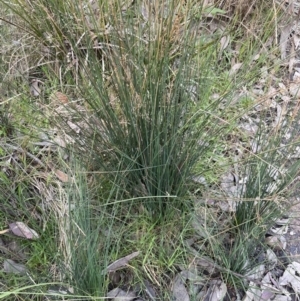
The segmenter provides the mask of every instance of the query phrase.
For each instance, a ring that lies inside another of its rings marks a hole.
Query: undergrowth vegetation
[[[273,86],[277,75],[282,72],[277,29],[290,21],[282,4],[263,1],[198,1],[194,0],[150,1],[112,1],[0,0],[1,69],[0,146],[0,225],[4,228],[12,222],[23,221],[40,234],[38,240],[17,239],[5,232],[1,249],[5,255],[4,262],[10,259],[27,266],[21,273],[2,273],[0,298],[7,300],[45,300],[52,298],[98,300],[113,296],[112,289],[119,289],[140,300],[179,300],[176,291],[186,292],[191,300],[206,300],[213,283],[220,283],[225,292],[218,300],[244,296],[260,265],[266,261],[266,236],[269,230],[293,205],[289,197],[295,191],[300,161],[293,156],[299,144],[297,136],[298,110],[291,98],[281,111],[272,102],[278,92]],[[178,274],[190,281],[179,288]],[[8,246],[16,243],[15,250]]]

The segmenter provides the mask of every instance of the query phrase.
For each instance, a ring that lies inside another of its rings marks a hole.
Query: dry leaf
[[[225,283],[223,281],[219,280],[213,280],[210,282],[210,286],[208,290],[205,298],[204,301],[219,301],[223,300],[227,292],[227,287]]]
[[[54,169],[54,172],[58,179],[64,183],[69,182],[69,178],[67,174],[61,171],[56,169],[55,171]]]
[[[206,282],[206,279],[199,275],[198,270],[196,266],[191,265],[188,270],[185,269],[180,272],[181,278],[189,281],[190,284],[195,282],[204,286]]]
[[[107,297],[109,298],[113,298],[114,301],[130,301],[136,298],[136,294],[133,292],[127,292],[119,288],[116,288],[108,292]]]
[[[66,288],[68,287],[58,286],[52,286],[54,287],[50,287],[47,291],[48,294],[57,295],[69,295],[74,293],[74,291],[72,287]]]
[[[70,121],[67,122],[67,123],[72,130],[78,134],[80,133],[80,128],[75,124]]]
[[[295,273],[300,274],[300,263],[296,262],[291,262],[293,263],[289,264],[283,275],[279,279],[279,285],[287,285],[292,286],[293,289],[296,294],[300,293],[300,277],[295,275],[297,274]]]
[[[223,36],[220,41],[221,47],[220,51],[222,52],[222,51],[226,49],[229,44],[230,40],[230,36],[228,35],[224,36]]]
[[[265,276],[262,281],[261,289],[263,290],[262,292],[259,300],[263,300],[268,301],[272,300],[273,301],[275,300],[280,301],[291,301],[290,294],[291,296],[290,292],[278,284],[276,278],[277,277],[273,278],[271,272],[268,272]]]
[[[248,272],[246,273],[247,279],[254,280],[260,280],[265,272],[265,265],[263,264],[256,266]]]
[[[204,7],[202,8],[210,7],[214,7],[214,0],[203,0],[202,6]]]
[[[274,299],[271,300],[274,301],[290,301],[292,300],[290,296],[284,295],[276,295]]]
[[[295,82],[291,82],[289,88],[290,95],[293,97],[298,98],[300,97],[300,87],[299,83]]]
[[[249,287],[243,300],[244,301],[259,301],[261,300],[260,297],[262,293],[262,291],[254,284],[256,283],[250,282]]]
[[[149,19],[149,5],[148,5],[143,1],[140,6],[139,9],[140,9],[140,13],[141,13],[145,21],[148,21]]]
[[[4,272],[8,273],[19,274],[25,274],[27,273],[27,269],[24,264],[19,264],[15,262],[14,261],[9,259],[5,259],[4,262]]]
[[[68,96],[66,94],[56,91],[57,92],[53,92],[50,96],[50,98],[51,102],[60,103],[61,103],[65,104],[69,102]]]
[[[238,63],[234,64],[231,68],[230,72],[229,70],[229,75],[231,76],[235,74],[242,66],[244,64],[240,63]]]
[[[272,298],[276,295],[274,293],[271,289],[268,289],[264,290],[261,294],[260,298],[262,298],[259,300],[263,300],[267,301],[272,299],[270,298]]]
[[[278,261],[276,254],[270,249],[267,249],[266,255],[266,259],[267,259],[269,265],[270,265],[269,269],[272,268],[274,268],[276,265]]]
[[[176,301],[188,301],[190,300],[189,295],[185,286],[184,281],[181,274],[180,274],[176,276],[173,282],[172,289],[173,300]]]
[[[287,233],[288,231],[288,225],[277,225],[273,226],[270,230],[273,234],[282,235]]]
[[[283,217],[285,218],[278,219],[275,221],[277,225],[288,225],[290,222],[290,218],[288,217]]]
[[[37,239],[39,238],[39,234],[38,236],[37,232],[30,228],[22,222],[15,222],[10,224],[9,223],[9,228],[12,233],[17,236],[29,239]]]
[[[271,273],[270,271],[266,273],[266,274],[261,281],[261,288],[265,289],[269,289],[270,288],[275,292],[281,292],[278,289],[279,286],[277,281],[273,278]]]
[[[229,172],[222,174],[220,179],[221,181],[221,187],[224,193],[229,197],[239,197],[240,193],[239,187],[240,186],[236,185],[237,175],[231,172]],[[227,211],[235,211],[236,204],[237,203],[233,201],[231,202],[227,201],[229,202],[223,202],[228,204],[225,205],[224,208],[221,207],[222,210]]]
[[[66,141],[62,138],[58,136],[54,138],[53,141],[54,143],[61,147],[65,148],[66,146]]]
[[[293,76],[293,81],[295,81],[299,82],[300,78],[300,72],[296,71],[295,72]]]
[[[150,298],[150,299],[155,300],[156,300],[156,293],[154,288],[152,284],[151,284],[146,280],[145,282],[144,280],[145,291]]]
[[[266,244],[272,247],[276,250],[281,250],[286,248],[286,239],[282,236],[270,236],[266,238]]]
[[[113,272],[121,268],[126,267],[129,261],[130,260],[138,256],[139,255],[139,251],[135,252],[133,252],[133,253],[119,259],[114,262],[108,266],[107,267],[103,272],[102,270],[102,274],[104,274],[108,272]]]
[[[282,28],[280,35],[280,40],[279,42],[281,54],[281,59],[284,60],[287,56],[287,49],[289,37],[292,29],[294,25],[293,22],[290,22],[290,23]]]
[[[286,86],[282,83],[278,83],[278,85],[280,89],[280,93],[283,95],[284,95],[288,94],[288,90]]]
[[[293,37],[293,41],[295,49],[296,51],[299,47],[300,43],[300,37],[296,34],[294,34]]]
[[[193,181],[197,183],[201,184],[205,186],[208,186],[206,179],[202,176],[196,176],[192,178]]]
[[[33,79],[31,82],[30,87],[30,91],[31,95],[36,97],[40,95],[41,91],[41,89],[39,85],[40,85],[41,81],[40,81],[37,79]]]

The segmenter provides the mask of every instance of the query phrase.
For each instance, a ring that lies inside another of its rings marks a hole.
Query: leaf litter
[[[19,237],[20,237],[32,240],[38,239],[39,237],[38,233],[34,230],[32,229],[22,222],[14,222],[9,224],[9,229],[7,229],[0,231],[0,235],[1,234],[9,233],[10,232]]]
[[[257,104],[249,113],[240,119],[240,126],[250,143],[252,153],[259,153],[258,144],[255,137],[259,128],[257,124],[264,124],[266,129],[280,129],[286,122],[287,118],[294,118],[298,115],[300,94],[298,65],[300,65],[300,59],[296,60],[292,54],[293,48],[288,44],[293,42],[294,48],[299,49],[299,39],[295,35],[290,40],[290,34],[299,24],[298,14],[292,21],[281,30],[281,57],[289,60],[289,74],[287,79],[275,78],[266,68],[261,72],[262,76],[260,82],[248,91],[246,87],[238,97],[240,99],[245,95],[252,95]],[[243,301],[275,300],[280,301],[296,300],[294,296],[300,294],[300,264],[295,261],[285,267],[278,258],[278,254],[289,254],[286,236],[292,226],[292,216],[285,216],[276,221],[273,227],[269,229],[266,243],[271,247],[265,251],[263,256],[265,265],[260,265],[260,271],[251,271],[252,276],[244,279],[248,286]],[[247,178],[247,174],[236,174],[236,166],[230,171],[221,176],[221,188],[224,196],[210,194],[205,201],[197,201],[204,210],[199,210],[198,205],[195,220],[193,224],[194,228],[201,238],[208,237],[204,232],[205,216],[215,216],[216,221],[223,212],[236,212],[236,201],[243,192]],[[282,177],[285,173],[285,169],[270,168],[269,173],[273,181],[267,189],[269,193],[276,191]],[[200,294],[202,298],[194,300],[223,300],[225,288],[219,290],[214,294],[214,289],[211,283],[210,297],[206,299],[203,287]],[[207,260],[200,260],[200,266],[210,274],[219,268],[212,257]],[[235,144],[237,161],[241,161],[245,150],[249,147],[241,141]],[[273,77],[277,84],[269,87],[266,94],[266,80]],[[299,158],[299,148],[294,147],[295,153],[289,153],[287,157],[295,159]],[[179,280],[178,287],[184,297],[186,290],[183,283]],[[236,63],[232,68],[231,75],[235,74],[242,65]],[[287,140],[292,138],[292,128],[284,134]],[[198,258],[204,258],[201,254],[203,247],[200,251],[193,249],[193,254],[198,254]],[[207,179],[202,176],[201,183],[206,183]],[[216,207],[220,214],[213,213]],[[280,147],[285,148],[284,140]],[[254,277],[256,281],[251,281],[250,277]],[[269,111],[268,115],[260,114]],[[293,229],[290,233],[294,235]],[[263,120],[260,116],[264,116]],[[287,156],[283,154],[283,158]]]

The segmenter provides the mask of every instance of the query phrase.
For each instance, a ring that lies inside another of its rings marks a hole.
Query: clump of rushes
[[[50,56],[61,62],[59,70],[49,62],[49,70],[57,72],[63,84],[74,84],[80,93],[90,117],[78,110],[75,115],[82,120],[80,138],[73,131],[72,136],[76,138],[80,155],[87,153],[91,155],[88,160],[95,170],[108,172],[115,183],[118,171],[118,185],[123,188],[122,198],[139,197],[148,213],[157,218],[161,217],[172,208],[181,209],[187,206],[188,185],[195,171],[195,164],[209,156],[220,142],[220,136],[232,126],[233,122],[227,122],[228,116],[232,116],[231,109],[231,94],[238,85],[229,80],[220,88],[218,75],[222,71],[217,62],[220,55],[219,41],[225,35],[225,31],[210,33],[204,31],[201,38],[196,37],[200,27],[195,26],[195,21],[203,20],[212,12],[202,8],[202,4],[197,4],[197,16],[195,20],[195,7],[193,2],[171,1],[166,5],[149,4],[131,5],[118,1],[102,3],[95,7],[83,2],[61,2],[40,0],[36,5],[23,1],[18,1],[10,7],[25,21],[25,28],[41,41]],[[219,93],[217,98],[211,97],[215,92]],[[30,12],[33,8],[34,16]]]
[[[255,63],[253,57],[269,37],[275,22],[271,15],[265,18],[260,31],[236,47],[239,51],[238,60],[243,61],[243,66],[233,74],[229,72],[234,51],[226,51],[225,38],[234,45],[243,34],[244,23],[238,21],[247,17],[242,7],[235,10],[244,14],[241,18],[232,19],[231,28],[226,29],[217,14],[224,14],[223,7],[206,8],[198,1],[169,1],[166,6],[159,1],[151,1],[147,4],[136,1],[98,1],[95,6],[84,1],[74,1],[38,0],[33,3],[23,0],[16,0],[7,5],[23,20],[18,25],[40,41],[41,53],[41,68],[45,76],[44,91],[52,90],[51,84],[55,83],[69,92],[76,102],[63,105],[64,115],[53,111],[52,119],[60,129],[73,138],[73,149],[77,154],[81,169],[100,173],[98,186],[106,186],[95,196],[90,190],[88,179],[75,175],[77,180],[69,193],[70,205],[75,205],[70,215],[69,242],[70,250],[70,273],[79,291],[102,297],[106,292],[107,280],[99,271],[104,269],[111,260],[110,254],[115,252],[115,260],[119,257],[119,249],[139,236],[129,235],[126,243],[116,229],[120,223],[126,232],[135,217],[140,218],[141,212],[155,219],[150,224],[157,226],[156,221],[170,219],[191,206],[190,184],[194,176],[203,174],[212,167],[209,162],[215,163],[215,150],[225,158],[222,146],[228,143],[225,137],[236,125],[236,116],[242,116],[238,102],[232,103],[234,94],[242,85],[251,85],[265,62],[263,51]],[[245,161],[248,179],[238,201],[237,210],[225,224],[216,223],[213,216],[202,225],[201,233],[207,233],[203,243],[208,246],[205,251],[221,266],[222,277],[234,286],[241,287],[244,283],[240,276],[250,270],[249,258],[253,258],[252,245],[261,241],[268,227],[282,211],[276,202],[270,202],[268,197],[281,194],[291,181],[293,173],[272,191],[269,187],[269,165],[278,159],[272,140],[265,139],[262,155],[255,154]],[[209,25],[215,16],[218,30],[212,30]],[[246,32],[251,36],[251,30],[246,27]],[[155,239],[150,239],[155,250]],[[141,233],[146,233],[149,227],[145,227]],[[227,0],[228,7],[235,11]],[[51,102],[51,97],[42,100]],[[153,250],[152,258],[157,257]]]

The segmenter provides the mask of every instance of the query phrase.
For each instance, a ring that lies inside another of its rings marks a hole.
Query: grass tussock
[[[211,278],[221,279],[228,287],[228,294],[245,292],[254,267],[259,266],[261,254],[265,251],[264,239],[269,229],[290,206],[286,199],[286,190],[295,190],[294,181],[298,174],[298,161],[292,164],[285,154],[293,153],[298,143],[293,129],[297,120],[290,118],[285,122],[277,120],[274,128],[264,123],[262,119],[271,119],[255,109],[264,102],[263,96],[258,101],[242,93],[261,80],[262,66],[273,72],[276,68],[268,54],[277,54],[276,42],[272,38],[283,15],[282,6],[255,1],[230,1],[142,1],[138,3],[126,1],[29,1],[16,0],[9,3],[0,0],[1,6],[10,13],[4,35],[15,28],[14,36],[21,27],[24,32],[20,38],[21,55],[8,47],[2,50],[5,55],[1,62],[5,71],[1,88],[5,90],[7,110],[1,110],[1,162],[14,151],[19,155],[9,169],[2,163],[1,182],[4,198],[14,199],[16,216],[2,202],[3,224],[8,219],[21,219],[43,229],[53,250],[50,255],[33,248],[29,264],[37,257],[37,265],[42,267],[53,260],[54,278],[68,288],[68,294],[83,295],[91,299],[104,297],[111,288],[120,287],[146,294],[149,281],[155,287],[157,296],[170,299],[169,285],[177,272],[195,261],[214,268],[209,273],[204,268],[196,271],[208,284]],[[245,115],[255,115],[258,130],[251,136],[243,133],[239,126]],[[139,255],[119,270],[107,272],[110,263],[138,251]],[[222,184],[222,177],[233,165],[235,170],[235,183],[229,194]],[[232,210],[226,211],[219,205],[223,202],[232,204]],[[13,291],[0,297],[19,296],[20,291]],[[30,215],[38,206],[40,219]],[[265,90],[272,84],[264,79]],[[33,199],[35,193],[40,195],[40,200]],[[60,249],[58,257],[54,248]]]

